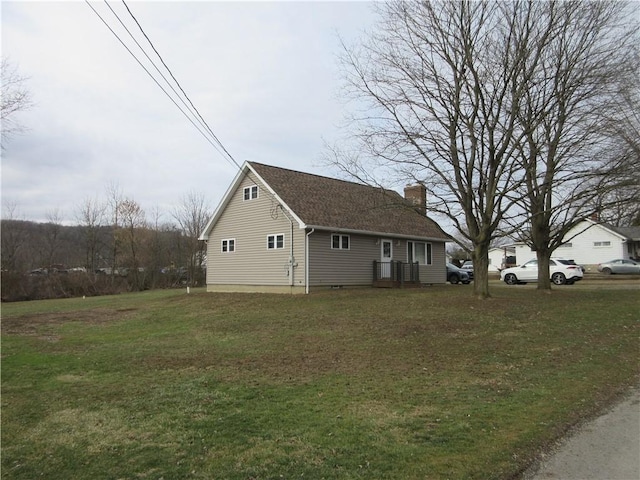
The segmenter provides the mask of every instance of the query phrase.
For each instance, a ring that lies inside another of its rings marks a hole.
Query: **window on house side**
[[[256,185],[252,185],[254,186],[245,187],[243,191],[243,197],[245,201],[255,199],[259,198],[258,197],[258,186]]]
[[[350,249],[350,239],[349,235],[332,234],[331,241],[331,249],[342,249],[346,250]]]
[[[417,262],[421,265],[432,265],[432,244],[429,243],[408,241],[407,243],[408,247],[408,262],[413,263]]]
[[[609,241],[597,241],[593,243],[594,247],[606,247],[611,246],[611,242]]]
[[[284,234],[275,234],[271,235],[267,235],[267,248],[270,249],[280,249],[284,248]]]
[[[234,252],[235,250],[235,239],[223,239],[221,242],[221,249],[222,253],[227,253]]]

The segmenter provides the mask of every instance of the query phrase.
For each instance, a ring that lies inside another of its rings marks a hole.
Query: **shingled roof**
[[[632,240],[636,241],[640,240],[640,227],[636,226],[630,227],[615,227],[607,224],[603,224],[608,228],[625,237]]]
[[[365,185],[347,181],[271,166],[254,162],[246,162],[248,166],[268,185],[286,206],[303,222],[306,227],[420,238],[447,241],[451,238],[429,217],[417,212],[414,206],[395,191]]]

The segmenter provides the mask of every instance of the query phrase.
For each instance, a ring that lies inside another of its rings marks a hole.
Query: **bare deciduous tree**
[[[640,226],[640,88],[640,68],[635,74],[635,80],[622,92],[621,101],[617,110],[616,118],[606,124],[607,141],[602,143],[598,156],[608,165],[607,187],[600,192],[600,196],[596,202],[599,211],[597,216],[600,220],[619,227]]]
[[[146,227],[146,221],[144,212],[138,203],[131,199],[125,198],[119,202],[118,211],[121,228],[117,231],[117,235],[125,249],[128,258],[126,262],[133,280],[133,288],[137,290],[141,289],[142,285],[140,281],[140,250],[142,229]]]
[[[2,224],[0,231],[1,235],[1,264],[2,271],[12,272],[21,271],[26,267],[25,263],[21,260],[21,252],[25,247],[27,238],[29,234],[24,221],[18,218],[18,208],[15,202],[12,201],[4,203],[3,207]]]
[[[470,1],[406,2],[399,0],[380,5],[382,24],[359,48],[344,48],[349,96],[364,103],[364,114],[352,120],[360,154],[353,156],[335,155],[336,164],[352,175],[370,182],[382,176],[419,181],[429,187],[429,210],[446,215],[463,238],[472,243],[475,268],[474,293],[481,298],[488,297],[488,251],[493,239],[522,229],[523,224],[532,225],[528,239],[539,251],[539,256],[546,258],[547,280],[540,287],[548,288],[548,258],[564,232],[593,207],[594,193],[584,186],[600,191],[609,172],[602,163],[589,163],[615,99],[637,65],[638,56],[633,43],[634,27],[620,18],[626,4],[615,2],[474,2]]]
[[[202,268],[206,259],[206,245],[197,239],[204,229],[211,215],[210,210],[202,193],[190,192],[183,197],[180,204],[173,210],[173,216],[186,239],[186,250],[190,285],[194,285],[201,277]]]
[[[100,231],[103,226],[106,206],[102,204],[96,199],[87,198],[81,205],[76,216],[79,225],[83,227],[85,242],[85,268],[90,272],[95,272],[98,266],[100,250]]]
[[[61,225],[62,217],[60,210],[56,208],[46,212],[47,223],[44,226],[44,234],[42,237],[42,242],[44,251],[42,257],[42,262],[47,267],[51,267],[57,263],[57,258],[61,245],[61,237],[62,223]]]
[[[488,297],[488,250],[513,205],[513,193],[519,185],[521,169],[513,160],[519,105],[526,89],[517,74],[523,69],[524,51],[518,46],[526,40],[521,23],[528,19],[512,15],[515,4],[484,2],[415,2],[392,1],[381,6],[382,24],[359,49],[345,48],[344,63],[347,72],[348,94],[366,104],[366,114],[353,120],[359,151],[365,154],[355,158],[336,157],[337,164],[346,171],[361,178],[378,167],[386,177],[417,181],[426,185],[429,193],[429,210],[446,215],[463,237],[472,244],[475,269],[474,292],[480,298]]]
[[[15,121],[15,113],[29,108],[32,104],[29,92],[25,85],[27,79],[19,74],[16,66],[12,64],[7,58],[2,57],[1,62],[0,122],[1,122],[1,129],[2,149],[7,139],[12,135],[20,131],[22,127]]]
[[[114,275],[118,268],[118,256],[120,248],[119,242],[120,238],[118,234],[120,226],[120,206],[123,200],[123,195],[118,184],[114,182],[110,182],[106,187],[107,197],[107,204],[110,211],[112,230],[111,260],[111,271]],[[114,276],[112,276],[113,281]]]
[[[519,77],[526,88],[517,123],[523,134],[518,146],[518,161],[524,169],[525,181],[521,189],[523,206],[528,224],[526,240],[536,252],[538,263],[538,289],[550,290],[549,259],[553,251],[565,241],[567,233],[586,217],[598,212],[603,206],[604,192],[614,192],[618,186],[618,161],[601,152],[602,145],[611,145],[611,125],[619,125],[628,109],[623,109],[623,93],[633,84],[638,67],[638,48],[637,21],[626,21],[630,6],[621,2],[555,2],[550,1],[522,4],[520,12],[530,12],[529,31],[546,30],[554,33],[543,37],[532,35],[531,43],[540,47],[540,56],[525,56],[525,67]]]

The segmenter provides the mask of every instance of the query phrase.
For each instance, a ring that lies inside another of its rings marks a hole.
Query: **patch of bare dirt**
[[[50,333],[50,328],[72,322],[79,322],[89,324],[103,324],[124,319],[122,314],[136,309],[95,309],[83,311],[46,313],[42,313],[6,318],[2,319],[1,329],[3,335],[38,336],[45,340],[52,341],[56,341],[59,337]]]

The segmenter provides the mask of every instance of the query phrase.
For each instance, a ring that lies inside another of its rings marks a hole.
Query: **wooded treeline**
[[[211,215],[201,195],[192,193],[185,196],[182,202],[172,213],[173,222],[161,222],[157,211],[153,220],[148,220],[146,214],[137,203],[118,194],[116,189],[111,189],[109,201],[102,203],[87,199],[78,210],[78,225],[67,226],[58,221],[60,217],[57,211],[48,212],[49,222],[41,223],[15,218],[15,209],[5,209],[1,225],[2,301],[9,301],[105,294],[182,286],[196,286],[205,284],[206,245],[197,238]]]

